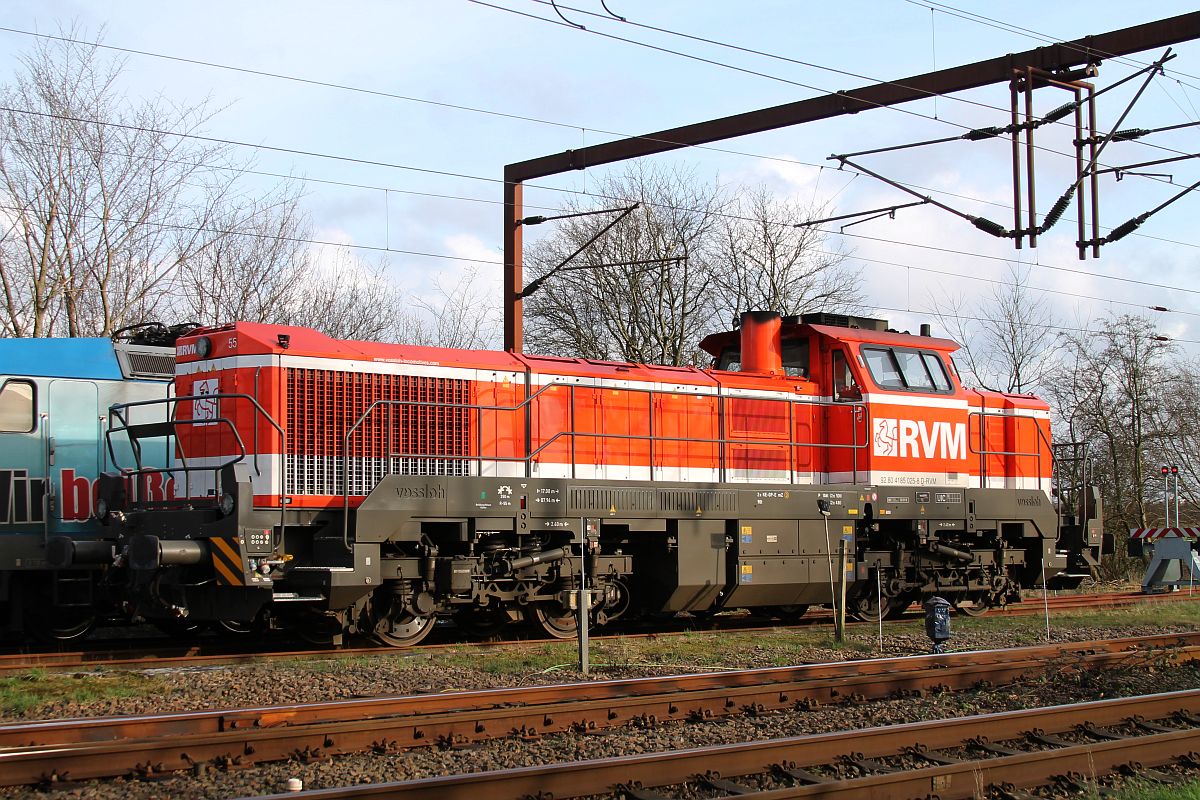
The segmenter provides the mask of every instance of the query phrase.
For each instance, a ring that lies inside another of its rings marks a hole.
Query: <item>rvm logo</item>
[[[875,418],[873,429],[873,452],[875,456],[910,458],[908,457],[939,458],[945,460],[964,460],[967,456],[966,427],[964,423],[935,422],[929,423],[923,420],[900,420],[892,418]]]

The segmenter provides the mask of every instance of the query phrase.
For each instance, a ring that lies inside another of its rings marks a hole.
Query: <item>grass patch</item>
[[[1099,627],[1129,627],[1138,625],[1200,627],[1200,598],[1193,600],[1150,602],[1126,606],[1058,611],[1051,610],[1051,630]],[[952,624],[955,630],[982,632],[1018,632],[1026,630],[1041,636],[1044,631],[1042,618],[1035,616],[1008,616],[1001,612],[992,612],[979,618],[955,617]],[[1040,607],[1040,601],[1028,600],[1021,604],[1026,607]]]
[[[1138,781],[1128,783],[1111,796],[1121,800],[1200,800],[1200,781],[1193,781],[1176,785],[1166,786]]]
[[[42,669],[34,669],[20,675],[0,678],[0,714],[17,717],[35,715],[38,708],[61,702],[85,703],[99,700],[143,696],[157,691],[158,683],[146,676],[135,673],[116,673],[110,674],[78,673],[72,674],[52,673]]]
[[[467,650],[436,655],[437,663],[457,667],[468,668],[495,675],[521,675],[544,671],[556,666],[574,664],[576,660],[576,650],[573,642],[560,644],[546,644],[508,649],[501,649],[484,654]]]

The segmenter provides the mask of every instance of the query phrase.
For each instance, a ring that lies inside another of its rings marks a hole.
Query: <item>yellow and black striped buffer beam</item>
[[[245,585],[243,561],[236,539],[219,537],[209,538],[213,565],[218,584],[238,586]]]

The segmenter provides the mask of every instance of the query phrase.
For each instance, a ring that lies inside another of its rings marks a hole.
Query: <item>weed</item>
[[[50,673],[43,669],[33,669],[17,676],[0,677],[0,715],[19,717],[36,715],[38,709],[51,704],[67,702],[79,704],[115,698],[143,696],[157,691],[158,683],[154,679],[135,673],[124,673],[104,675],[91,673]]]

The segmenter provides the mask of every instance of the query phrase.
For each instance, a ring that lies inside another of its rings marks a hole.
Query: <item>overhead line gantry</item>
[[[820,120],[1010,81],[1016,71],[1034,69],[1072,79],[1071,71],[1092,66],[1105,59],[1166,47],[1200,38],[1200,11],[1170,18],[914,76],[660,131],[509,164],[504,169],[504,347],[516,353],[522,350],[523,269],[522,256],[523,183],[530,180]]]

